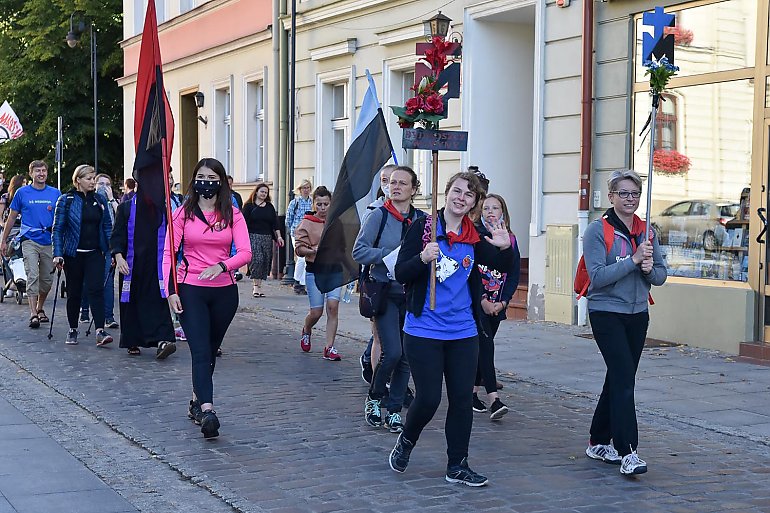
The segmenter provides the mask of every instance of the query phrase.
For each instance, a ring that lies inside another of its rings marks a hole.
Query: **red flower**
[[[687,173],[691,166],[691,162],[688,157],[674,150],[656,149],[653,154],[653,165],[654,171],[660,174],[677,175],[682,175]]]
[[[419,110],[423,108],[424,106],[423,98],[420,96],[416,96],[406,101],[405,107],[406,109],[406,114],[410,116],[414,115]]]
[[[436,93],[429,95],[425,100],[424,105],[424,110],[429,113],[440,114],[444,111],[444,107],[443,103],[442,96]]]

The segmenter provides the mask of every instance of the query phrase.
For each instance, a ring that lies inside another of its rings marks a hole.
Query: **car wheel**
[[[703,236],[703,248],[707,251],[716,251],[718,243],[717,242],[716,235],[711,231],[706,231]]]

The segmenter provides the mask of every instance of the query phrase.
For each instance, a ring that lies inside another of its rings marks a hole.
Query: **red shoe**
[[[311,345],[310,334],[306,333],[303,328],[301,337],[300,341],[301,349],[305,352],[309,352],[311,349]]]
[[[323,358],[327,360],[334,361],[341,361],[341,354],[340,356],[336,349],[334,346],[328,348],[324,348],[323,354]]]

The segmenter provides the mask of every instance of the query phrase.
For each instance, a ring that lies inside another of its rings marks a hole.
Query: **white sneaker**
[[[621,474],[628,475],[642,474],[647,472],[647,465],[645,461],[638,457],[636,451],[632,451],[631,453],[623,457],[620,469]]]
[[[590,458],[612,464],[621,464],[621,458],[613,445],[609,444],[605,445],[601,444],[590,445],[585,450],[587,456]]]

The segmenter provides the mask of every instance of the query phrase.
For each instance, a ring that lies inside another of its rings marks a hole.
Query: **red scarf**
[[[645,229],[645,225],[646,223],[635,214],[633,216],[632,227],[630,231],[633,238],[635,238],[644,233]]]
[[[313,214],[308,213],[303,216],[303,219],[318,223],[325,223],[325,220],[321,219],[317,217]]]
[[[479,242],[480,240],[478,233],[473,223],[469,217],[465,215],[462,220],[461,227],[461,234],[455,234],[457,233],[447,231],[446,236],[450,247],[455,243],[464,243],[473,245]]]
[[[412,221],[410,218],[404,218],[404,217],[393,204],[391,199],[389,199],[384,202],[383,207],[397,220],[402,223],[406,222],[407,225],[410,225]]]

